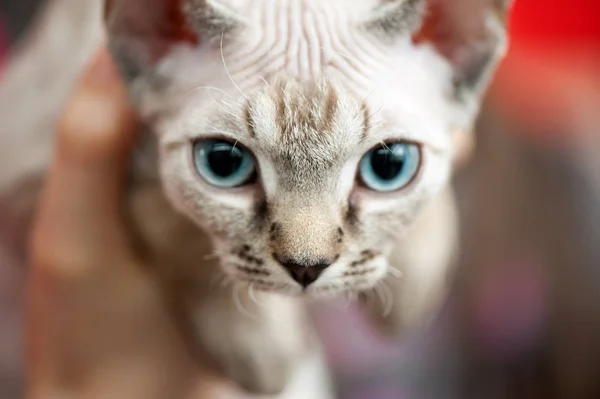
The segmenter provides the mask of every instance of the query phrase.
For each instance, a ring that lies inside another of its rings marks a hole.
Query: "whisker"
[[[248,291],[250,299],[259,307],[262,307],[264,304],[258,301],[255,295],[255,284],[251,282],[249,282],[248,285]]]
[[[219,257],[219,253],[216,251],[211,252],[213,253],[208,254],[203,257],[203,260],[207,261],[212,260],[218,259]]]
[[[271,87],[271,84],[262,76],[257,77],[263,82],[266,86]]]
[[[236,98],[229,93],[217,87],[211,86],[199,86],[186,92],[185,95],[187,95],[199,90],[215,90],[229,97],[234,100]]]
[[[233,283],[233,282],[228,275],[228,274],[221,270],[221,268],[217,268],[217,272],[214,274],[210,283],[211,288],[212,287],[217,286],[222,289]]]
[[[252,319],[256,319],[257,315],[250,312],[244,307],[240,298],[239,291],[241,289],[246,288],[242,285],[238,284],[236,284],[233,288],[232,292],[234,304],[235,304],[237,310],[244,315]]]
[[[370,311],[372,311],[375,305],[374,301],[375,291],[375,287],[371,288],[373,289],[362,291],[361,294],[361,306],[363,306]]]
[[[229,78],[235,87],[242,95],[248,102],[250,100],[249,99],[237,84],[232,77],[226,64],[224,54],[223,48],[224,34],[224,29],[222,32],[220,43],[220,49],[221,57],[223,64],[225,70]]]
[[[370,93],[366,95],[368,96],[365,96],[362,102],[365,103],[366,103],[370,96],[375,93],[375,90],[370,91],[372,92],[368,92]]]
[[[244,121],[244,118],[243,118],[239,115],[234,114],[233,112],[227,109],[221,105],[219,101],[214,97],[212,93],[209,92],[209,94],[218,107],[224,112],[237,119],[241,121]]]
[[[384,105],[382,100],[382,102],[379,108],[375,111],[370,114],[369,117],[370,120],[374,120],[374,118],[378,113],[382,111]]]
[[[383,315],[384,317],[388,316],[391,312],[393,307],[393,296],[391,291],[384,279],[382,282],[381,280],[380,288],[383,294],[383,295],[386,299],[383,310]]]
[[[389,268],[388,266],[387,274],[395,278],[400,279],[403,277],[403,273],[399,270],[394,267],[390,266]]]
[[[377,301],[381,304],[381,308],[384,309],[386,307],[387,299],[385,296],[385,293],[380,290],[380,282],[373,287],[373,291],[376,297],[377,297]]]
[[[224,100],[221,100],[221,103],[225,105],[230,108],[233,108],[232,105]]]

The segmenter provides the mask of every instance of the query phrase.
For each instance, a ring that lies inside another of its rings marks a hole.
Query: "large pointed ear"
[[[217,0],[106,0],[105,17],[109,46],[115,60],[128,82],[149,71],[173,49],[178,46],[197,46],[202,41],[210,42],[218,36],[220,38],[232,32],[241,21],[237,15]]]
[[[448,60],[453,70],[450,98],[453,104],[453,117],[454,167],[459,168],[469,160],[475,146],[474,128],[484,95],[499,64],[506,52],[508,43],[507,34],[508,16],[513,0],[429,0],[427,12],[423,23],[414,37],[416,43],[430,43]]]
[[[470,129],[476,116],[481,98],[488,86],[491,78],[506,49],[507,18],[512,0],[379,0],[380,4],[368,20],[367,27],[382,36],[389,37],[401,35],[413,35],[415,43],[419,45],[428,43],[452,65],[453,77],[450,96],[456,104],[457,118],[456,129]]]
[[[486,89],[495,70],[506,51],[507,45],[507,26],[509,10],[514,0],[429,0],[425,18],[419,30],[415,35],[416,43],[429,42],[450,62],[454,69],[454,81],[455,95],[458,100],[465,100],[470,96],[480,97]]]

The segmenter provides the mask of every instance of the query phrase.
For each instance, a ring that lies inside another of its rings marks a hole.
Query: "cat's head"
[[[321,294],[370,289],[389,273],[388,256],[419,215],[421,210],[445,187],[469,137],[485,88],[504,49],[507,0],[157,0],[150,6],[141,0],[114,0],[109,5],[107,19],[111,48],[131,88],[132,96],[142,115],[153,126],[159,141],[161,182],[174,207],[210,232],[223,268],[233,281],[251,283],[255,288],[293,294],[302,293]]]

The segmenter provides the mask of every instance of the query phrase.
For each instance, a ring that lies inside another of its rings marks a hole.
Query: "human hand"
[[[53,164],[48,174],[32,236],[30,255],[32,266],[28,289],[27,340],[28,356],[28,399],[74,397],[119,399],[212,398],[227,396],[232,388],[191,359],[162,299],[158,288],[133,249],[121,216],[121,199],[123,182],[137,127],[136,117],[129,107],[124,88],[107,52],[102,50],[77,88],[59,124]]]

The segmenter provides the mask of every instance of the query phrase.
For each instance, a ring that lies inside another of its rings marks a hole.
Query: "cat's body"
[[[410,36],[420,24],[421,1],[354,0],[351,4],[340,0],[230,1],[191,1],[185,4],[189,24],[183,33],[164,28],[164,16],[173,2],[158,1],[152,11],[135,1],[113,1],[107,17],[110,46],[130,86],[133,102],[156,134],[137,156],[126,207],[140,249],[152,265],[194,346],[209,352],[224,372],[253,393],[281,393],[307,365],[313,364],[312,381],[305,380],[290,389],[299,397],[330,397],[325,364],[304,307],[305,297],[378,291],[371,303],[376,322],[394,335],[430,316],[443,296],[456,238],[455,208],[448,182],[459,153],[454,135],[468,135],[485,85],[503,47],[501,27],[507,3],[477,4],[467,10],[484,21],[474,25],[477,40],[493,37],[492,44],[472,47],[473,59],[460,52],[473,27],[459,31],[458,16],[441,1],[445,24],[457,31],[455,41],[450,35],[432,45],[416,46]],[[0,102],[21,98],[30,79],[57,80],[55,104],[42,104],[42,114],[31,114],[41,124],[52,124],[83,62],[102,40],[99,3],[56,0],[53,20],[82,11],[89,19],[72,34],[83,39],[81,52],[69,52],[68,68],[50,72],[52,78],[25,60],[15,61],[0,92]],[[27,124],[14,114],[0,150],[8,167],[0,174],[0,192],[14,208],[32,190],[19,183],[40,174],[51,158],[50,130]],[[375,149],[387,150],[398,143],[409,165],[409,154],[419,154],[413,176],[392,192],[377,192],[363,175],[364,158]],[[224,181],[205,171],[207,160],[200,157],[213,149],[201,145],[216,138],[252,155],[255,179],[233,187],[219,187]],[[39,50],[49,38],[42,38],[25,50],[25,57],[40,57]],[[311,393],[297,391],[308,386]]]

